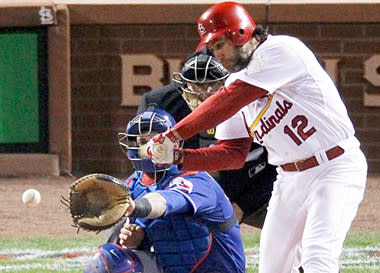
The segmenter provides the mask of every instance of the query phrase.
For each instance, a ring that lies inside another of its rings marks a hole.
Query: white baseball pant
[[[300,262],[306,273],[339,273],[339,257],[342,251],[344,241],[364,194],[367,176],[367,162],[360,148],[353,148],[342,155],[330,161],[325,162],[319,166],[299,172],[286,172],[278,168],[279,173],[273,189],[272,197],[269,203],[267,215],[261,235],[259,273],[295,273]]]

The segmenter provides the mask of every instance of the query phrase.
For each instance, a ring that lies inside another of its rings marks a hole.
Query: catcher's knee
[[[98,253],[92,258],[84,269],[84,273],[93,273],[116,272],[120,272],[121,268],[125,272],[135,273],[139,273],[143,272],[143,264],[138,255],[133,251],[129,249],[122,248],[115,244],[111,243],[107,243],[98,247]]]
[[[120,231],[124,225],[124,223],[129,219],[127,218],[126,218],[122,220],[110,229],[108,234],[107,241],[105,241],[109,243],[113,243],[117,244],[119,241],[119,237]]]

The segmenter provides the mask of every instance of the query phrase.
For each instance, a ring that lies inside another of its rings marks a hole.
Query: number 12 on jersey
[[[291,122],[292,130],[287,124],[284,128],[284,133],[288,135],[298,146],[309,137],[316,132],[316,129],[313,127],[307,130],[306,128],[308,124],[308,120],[305,116],[301,115],[297,115]]]

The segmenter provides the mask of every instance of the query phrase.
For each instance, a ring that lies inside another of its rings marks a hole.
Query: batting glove
[[[148,144],[147,152],[152,161],[155,165],[162,166],[173,164],[178,164],[182,163],[183,158],[183,154],[182,149],[179,148],[179,142],[181,139],[179,135],[173,130],[170,129],[165,132],[157,135],[150,140]]]

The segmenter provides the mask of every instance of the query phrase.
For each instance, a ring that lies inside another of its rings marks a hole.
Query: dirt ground
[[[71,226],[71,219],[67,208],[62,205],[59,200],[61,195],[67,196],[67,191],[74,178],[68,177],[33,177],[11,178],[0,178],[0,238],[4,238],[11,237],[15,238],[26,237],[41,237],[50,236],[71,237],[76,234],[76,228]],[[357,216],[352,226],[351,230],[360,231],[380,231],[380,176],[378,177],[369,177],[365,197],[361,205]],[[23,192],[30,188],[36,188],[41,194],[42,199],[40,204],[36,207],[30,208],[24,205],[21,200]],[[247,232],[252,231],[257,231],[256,229],[243,225],[242,229]],[[78,236],[87,236],[92,234],[81,230]]]

